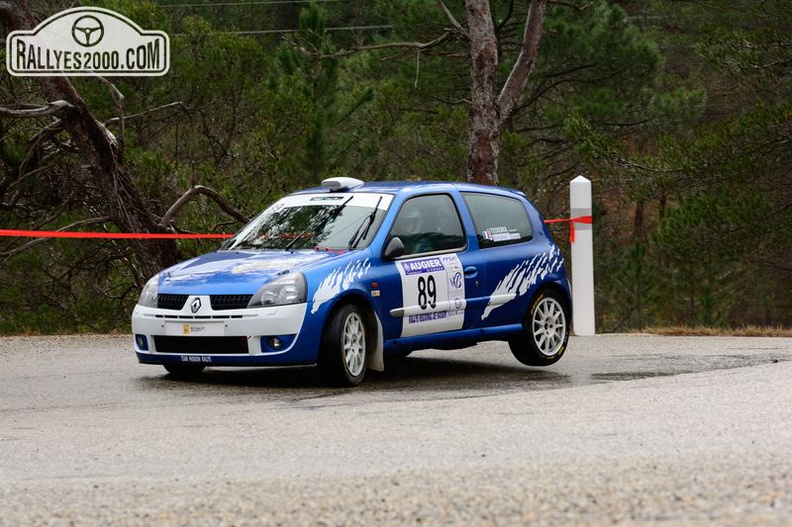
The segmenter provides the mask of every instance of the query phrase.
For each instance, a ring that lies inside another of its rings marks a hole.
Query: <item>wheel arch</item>
[[[358,290],[348,290],[343,294],[336,297],[327,308],[326,315],[323,326],[323,331],[327,331],[327,326],[330,322],[332,313],[346,304],[353,304],[362,309],[365,318],[366,328],[371,332],[369,343],[368,356],[368,368],[377,371],[384,371],[384,345],[382,324],[377,315],[374,306],[367,295]]]
[[[529,366],[548,366],[558,361],[564,353],[566,349],[571,327],[571,296],[564,283],[549,282],[540,286],[531,297],[522,324],[522,332],[515,338],[509,339],[509,346],[512,353],[518,361]],[[535,310],[541,303],[552,298],[561,309],[564,317],[563,326],[558,325],[558,320],[552,314],[548,315],[546,311],[538,311],[540,318],[536,327]],[[549,341],[552,350],[544,349]]]
[[[530,307],[533,303],[535,298],[541,293],[545,291],[551,291],[561,295],[565,302],[563,306],[571,324],[572,310],[572,300],[570,290],[557,282],[548,282],[541,285],[536,291],[528,304],[530,310]]]

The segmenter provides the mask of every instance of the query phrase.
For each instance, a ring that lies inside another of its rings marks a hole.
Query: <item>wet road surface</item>
[[[792,338],[694,338],[630,335],[572,338],[566,356],[550,369],[528,368],[516,362],[503,342],[455,351],[421,351],[392,364],[388,372],[370,374],[358,389],[325,388],[313,369],[209,369],[195,382],[173,380],[161,367],[137,365],[127,336],[0,337],[0,525],[245,525],[356,525],[421,523],[443,525],[538,525],[687,523],[786,525],[792,511]]]

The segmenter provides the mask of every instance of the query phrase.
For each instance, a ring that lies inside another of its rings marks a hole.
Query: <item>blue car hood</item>
[[[291,252],[281,251],[263,251],[251,252],[217,251],[178,264],[164,271],[160,280],[159,292],[166,294],[185,294],[200,295],[223,294],[253,294],[264,284],[283,272],[305,271],[318,265],[339,258],[340,254],[328,252],[306,251]]]

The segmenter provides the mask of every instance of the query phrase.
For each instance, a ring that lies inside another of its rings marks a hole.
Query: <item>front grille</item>
[[[210,297],[212,310],[221,310],[242,309],[247,308],[250,301],[253,295],[213,295]]]
[[[222,310],[243,309],[247,308],[250,301],[253,295],[210,295],[211,308],[216,311]],[[175,310],[181,310],[184,306],[190,295],[176,294],[159,294],[158,297],[157,307],[162,309]]]
[[[181,310],[185,303],[188,298],[188,295],[176,294],[159,294],[158,296],[157,307],[163,309],[177,310]]]
[[[207,354],[249,354],[247,337],[230,337],[208,336],[204,337],[186,336],[154,336],[156,351],[160,353]]]

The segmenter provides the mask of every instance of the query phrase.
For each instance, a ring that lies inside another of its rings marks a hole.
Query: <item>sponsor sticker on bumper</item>
[[[225,325],[221,322],[193,322],[188,323],[178,322],[166,322],[165,327],[165,334],[169,336],[225,336]]]

